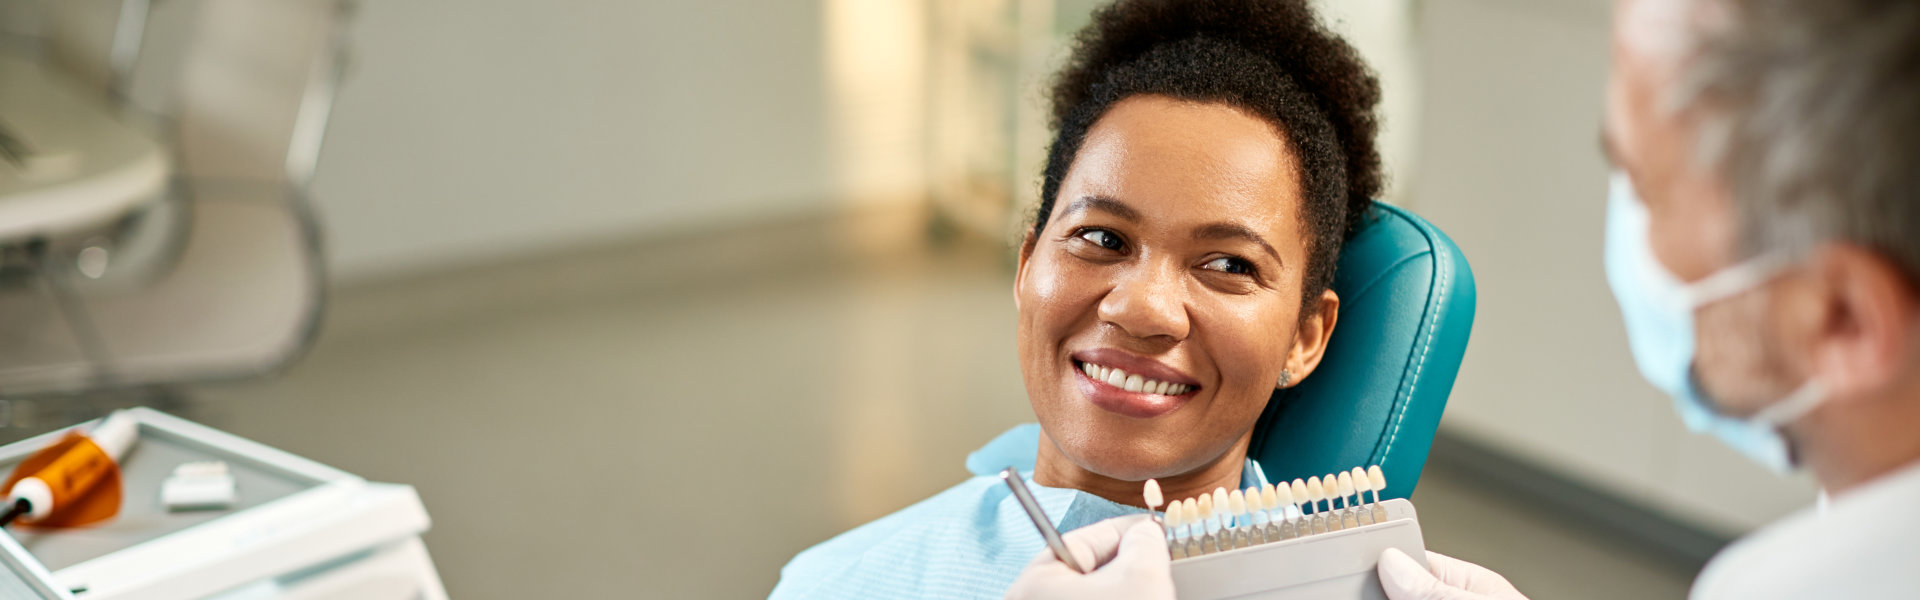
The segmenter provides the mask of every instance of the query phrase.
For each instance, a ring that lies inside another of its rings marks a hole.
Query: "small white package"
[[[161,486],[161,502],[168,511],[208,510],[230,509],[237,501],[236,483],[224,461],[188,462],[177,466]]]

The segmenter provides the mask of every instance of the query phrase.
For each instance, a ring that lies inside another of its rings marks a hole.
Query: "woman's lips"
[[[1095,377],[1104,368],[1094,364],[1094,374],[1088,373],[1090,362],[1070,361],[1076,373],[1077,382],[1082,391],[1093,404],[1107,411],[1135,418],[1152,418],[1164,415],[1184,406],[1194,393],[1195,386],[1162,381],[1158,383],[1131,373],[1120,379],[1120,385],[1111,384],[1113,367],[1105,367],[1110,380],[1102,380]],[[1140,379],[1140,391],[1128,391],[1131,379]]]

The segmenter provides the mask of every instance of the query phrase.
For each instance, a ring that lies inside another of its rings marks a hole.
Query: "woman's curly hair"
[[[1049,149],[1040,202],[1031,232],[1036,237],[1045,229],[1065,176],[1090,128],[1112,105],[1130,96],[1146,94],[1226,104],[1266,119],[1282,131],[1300,162],[1303,192],[1301,220],[1308,237],[1303,307],[1315,307],[1322,291],[1329,288],[1342,244],[1382,190],[1382,166],[1375,142],[1377,124],[1374,111],[1381,95],[1375,77],[1354,48],[1322,25],[1305,0],[1119,0],[1095,12],[1091,24],[1077,33],[1071,58],[1054,79],[1050,94],[1054,138]]]

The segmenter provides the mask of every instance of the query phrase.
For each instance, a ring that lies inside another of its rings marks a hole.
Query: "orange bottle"
[[[138,423],[126,411],[115,411],[87,433],[72,430],[58,442],[23,461],[14,471],[3,488],[7,490],[7,505],[20,512],[21,523],[29,525],[55,527],[86,525],[110,518],[118,512],[122,495],[118,463],[137,438]]]

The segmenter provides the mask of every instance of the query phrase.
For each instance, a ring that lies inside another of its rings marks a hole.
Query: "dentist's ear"
[[[1881,254],[1856,245],[1837,243],[1825,245],[1810,256],[1808,274],[1775,309],[1788,326],[1783,342],[1806,349],[1804,368],[1809,376],[1818,377],[1836,402],[1863,397],[1884,397],[1891,387],[1905,384],[1904,379],[1920,361],[1920,293],[1901,268]]]
[[[1276,377],[1276,388],[1287,388],[1297,384],[1313,372],[1321,362],[1337,321],[1340,299],[1334,291],[1328,289],[1323,292],[1316,306],[1303,308],[1303,314],[1295,333],[1293,344],[1283,369],[1287,376],[1284,384]]]

